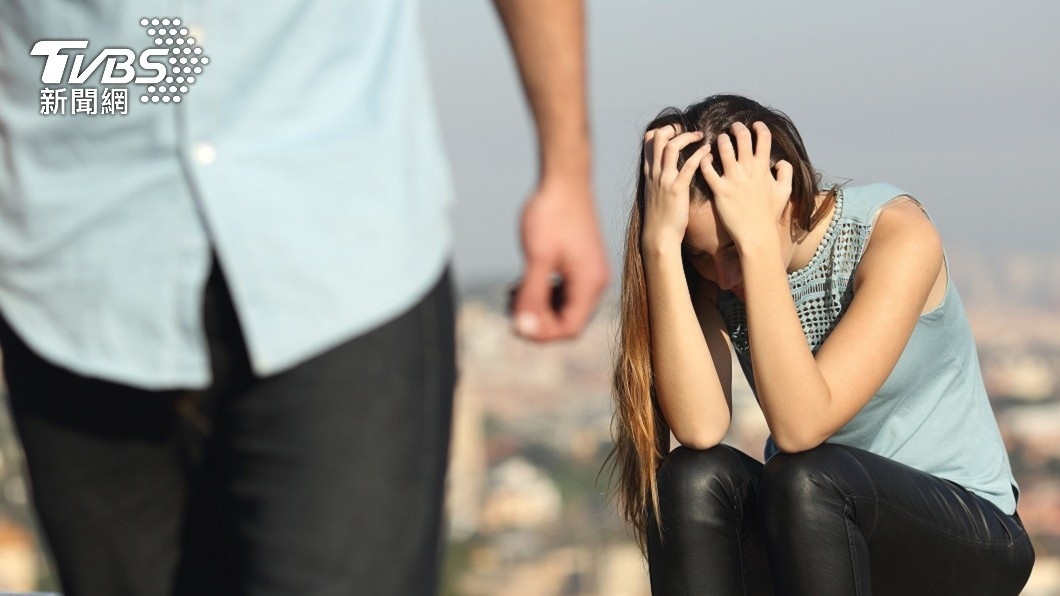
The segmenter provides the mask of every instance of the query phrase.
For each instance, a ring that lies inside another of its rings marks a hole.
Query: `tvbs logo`
[[[133,50],[126,48],[104,48],[87,66],[84,66],[85,55],[79,53],[73,56],[73,66],[66,81],[70,84],[82,84],[105,63],[100,82],[104,84],[148,84],[161,82],[166,76],[168,70],[164,60],[170,53],[170,49],[156,48],[148,49],[141,52],[138,58]],[[90,42],[86,40],[45,40],[36,42],[30,53],[35,56],[45,56],[46,60],[40,81],[45,84],[63,84],[63,78],[67,71],[68,55],[60,52],[64,50],[85,50]],[[153,75],[139,75],[133,64],[138,64],[144,71],[154,71]]]
[[[210,60],[179,18],[142,18],[139,23],[155,46],[138,52],[130,48],[116,47],[103,48],[88,62],[84,51],[88,48],[89,40],[43,40],[36,42],[30,51],[31,55],[45,58],[40,82],[46,85],[81,85],[96,72],[100,72],[100,83],[104,85],[125,85],[131,83],[147,86],[139,99],[143,103],[179,103]],[[70,89],[71,114],[85,113],[96,114],[94,105],[98,97],[102,98],[109,113],[125,113],[128,90],[105,86],[102,90],[79,88]],[[67,89],[48,88],[41,89],[41,113],[46,115],[65,114]]]

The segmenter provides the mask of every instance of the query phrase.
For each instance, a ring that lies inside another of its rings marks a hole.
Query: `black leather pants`
[[[1002,596],[1018,594],[1028,578],[1034,559],[1033,547],[1018,517],[1004,514],[991,503],[953,483],[874,454],[846,446],[826,444],[800,454],[777,454],[764,465],[732,447],[721,445],[702,452],[681,447],[672,452],[658,470],[663,537],[652,520],[648,528],[650,576],[653,594],[739,595],[772,594],[819,596],[867,595]]]

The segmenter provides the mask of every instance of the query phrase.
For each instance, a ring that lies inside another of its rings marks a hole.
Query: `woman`
[[[682,110],[668,108],[646,127],[641,174],[627,232],[619,348],[614,375],[617,438],[614,452],[624,513],[646,551],[655,594],[800,594],[818,596],[860,594],[1017,595],[1030,573],[1034,552],[1015,510],[1018,492],[981,378],[974,342],[958,295],[949,277],[938,233],[915,198],[889,185],[822,189],[796,128],[785,115],[742,97],[719,94]],[[722,442],[732,414],[730,345],[754,391],[771,432],[764,465]],[[670,432],[682,446],[669,452]]]

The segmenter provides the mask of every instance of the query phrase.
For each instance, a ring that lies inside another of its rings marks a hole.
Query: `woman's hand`
[[[776,238],[777,229],[791,196],[792,166],[783,159],[770,168],[771,135],[767,126],[761,122],[753,122],[757,135],[757,145],[752,152],[751,131],[741,123],[734,123],[730,129],[731,134],[719,134],[717,143],[723,174],[719,175],[712,164],[713,155],[700,162],[700,169],[715,196],[714,205],[723,223],[739,249],[753,243]],[[736,144],[734,149],[732,136]]]
[[[644,219],[641,239],[642,247],[655,247],[680,244],[685,234],[689,217],[690,187],[700,163],[710,150],[709,144],[699,148],[686,160],[681,169],[677,170],[677,162],[681,151],[690,144],[703,139],[703,133],[699,131],[681,133],[674,124],[647,131],[644,138],[643,166],[645,201]]]

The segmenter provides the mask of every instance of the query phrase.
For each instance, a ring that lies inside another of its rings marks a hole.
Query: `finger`
[[[721,177],[713,165],[714,159],[714,153],[709,153],[700,160],[699,168],[711,189],[714,190]]]
[[[644,136],[644,141],[643,145],[642,158],[643,163],[642,170],[645,176],[650,178],[651,172],[651,160],[650,156],[653,155],[653,148],[655,129],[651,129],[646,132]]]
[[[761,121],[757,121],[752,124],[756,135],[755,150],[754,156],[760,161],[764,163],[769,163],[771,152],[771,133],[767,125]]]
[[[737,159],[740,161],[746,161],[754,157],[752,137],[750,130],[742,122],[736,122],[731,126],[730,131],[735,139],[737,152]]]
[[[663,154],[662,169],[660,173],[660,178],[665,180],[668,176],[670,181],[678,177],[677,164],[681,151],[690,144],[703,139],[703,133],[699,131],[693,131],[680,134],[676,136],[667,143]]]
[[[599,298],[606,286],[606,273],[597,267],[586,264],[576,268],[567,274],[564,285],[565,292],[564,303],[559,314],[558,338],[574,338],[580,335],[592,315]]]
[[[676,125],[666,125],[657,129],[653,139],[651,173],[652,171],[652,179],[657,179],[660,175],[663,151],[670,139],[677,135],[678,131]]]
[[[776,178],[777,182],[789,188],[791,187],[793,175],[793,168],[791,164],[785,160],[780,160],[775,164],[774,168],[776,171]]]
[[[674,182],[675,187],[682,188],[689,186],[704,157],[709,154],[711,149],[709,145],[705,144],[699,148],[686,160]]]
[[[551,266],[547,259],[539,257],[531,257],[527,265],[525,276],[516,296],[513,318],[513,329],[519,336],[536,340],[555,332],[557,321],[550,304],[551,290]]]
[[[737,162],[735,151],[730,135],[723,133],[717,136],[718,157],[722,166],[723,173],[727,173],[732,172]]]

